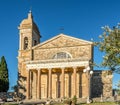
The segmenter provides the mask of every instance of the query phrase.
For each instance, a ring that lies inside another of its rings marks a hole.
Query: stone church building
[[[18,77],[19,93],[20,93],[25,96],[26,99],[36,99],[57,98],[62,98],[66,97],[71,98],[75,96],[78,98],[83,98],[95,96],[105,95],[112,96],[112,74],[108,71],[95,71],[91,66],[92,61],[93,63],[93,42],[88,41],[80,39],[63,34],[56,35],[56,36],[44,42],[40,42],[41,36],[40,32],[34,20],[31,11],[29,14],[28,12],[28,17],[21,22],[18,28],[19,30],[19,41],[18,62],[18,69],[19,79]],[[93,70],[93,75],[89,73]],[[86,68],[89,68],[87,72],[83,72],[88,69]]]

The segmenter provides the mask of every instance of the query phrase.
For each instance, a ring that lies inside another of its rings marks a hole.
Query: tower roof
[[[28,25],[33,23],[33,18],[31,10],[28,14],[28,18],[23,20],[20,25],[20,26],[27,25],[28,23]]]
[[[33,19],[32,11],[30,10],[28,14],[28,17],[26,19],[22,20],[22,22],[20,24],[19,29],[24,29],[31,28],[35,30],[33,31],[37,31],[35,32],[40,33],[38,28]]]

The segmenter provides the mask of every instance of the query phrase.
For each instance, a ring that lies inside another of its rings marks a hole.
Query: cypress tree
[[[9,84],[8,71],[7,64],[4,56],[1,57],[0,68],[0,92],[7,92],[9,88]]]

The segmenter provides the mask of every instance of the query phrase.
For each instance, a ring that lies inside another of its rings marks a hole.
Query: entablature
[[[51,68],[59,68],[74,67],[79,67],[84,66],[84,67],[88,65],[89,65],[90,61],[88,58],[84,58],[83,60],[83,58],[73,59],[69,58],[71,59],[57,59],[45,60],[31,61],[27,61],[26,64],[26,68],[29,69],[36,69]]]

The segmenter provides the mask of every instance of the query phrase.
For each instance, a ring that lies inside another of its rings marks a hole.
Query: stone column
[[[37,89],[37,98],[40,99],[41,97],[41,70],[38,70],[38,82],[37,86],[38,84]]]
[[[30,70],[28,70],[27,73],[27,88],[26,89],[27,91],[26,94],[27,92],[26,97],[28,99],[30,99]]]
[[[49,71],[49,92],[48,97],[51,98],[52,98],[52,69],[48,69]]]
[[[65,79],[64,68],[62,68],[62,84],[61,91],[62,89],[61,93],[61,97],[64,98],[65,96]]]
[[[90,89],[91,91],[90,87],[91,89],[90,84],[90,74],[91,73],[87,72],[87,76],[88,86],[88,96],[90,100]]]
[[[60,74],[58,72],[57,77],[57,82],[56,80],[57,84],[56,95],[57,97],[55,98],[60,98]]]
[[[74,87],[74,97],[76,94],[76,89],[77,91],[76,87],[77,89],[77,85],[76,82],[77,84],[76,80],[77,82],[76,75],[77,77],[76,72],[76,68],[74,66],[73,71],[74,74],[73,75]]]

